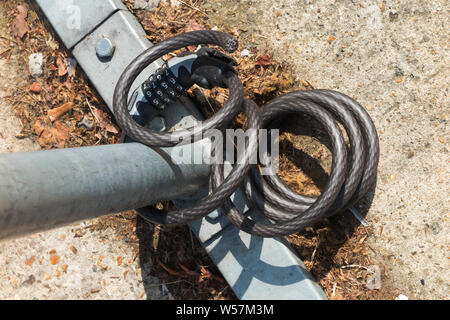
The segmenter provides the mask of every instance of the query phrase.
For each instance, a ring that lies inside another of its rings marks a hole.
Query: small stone
[[[74,246],[70,246],[70,250],[74,253],[72,254],[77,254],[78,251]]]
[[[71,77],[75,75],[75,72],[77,65],[78,64],[76,59],[71,58],[67,58],[66,61],[66,66],[69,76]]]
[[[30,275],[29,278],[22,283],[22,286],[29,286],[33,284],[34,284],[34,283],[36,280],[34,276],[35,275]]]
[[[433,234],[435,235],[439,234],[442,228],[441,227],[439,224],[440,223],[435,222],[431,224],[431,229]]]
[[[147,8],[148,4],[146,0],[135,0],[135,2],[134,9],[137,10],[142,10]]]
[[[389,12],[389,18],[390,22],[396,21],[398,18],[399,14],[396,12]]]
[[[43,54],[41,53],[34,53],[36,54],[31,54],[29,57],[29,71],[31,75],[31,76],[36,78],[42,75],[43,73],[42,67],[43,63]]]
[[[160,3],[160,0],[149,0],[148,3],[147,9],[145,10],[149,11],[153,10],[153,9],[158,7]]]
[[[400,77],[404,76],[404,72],[401,68],[397,67],[395,69],[395,75],[396,77]]]
[[[78,124],[78,126],[83,127],[84,127],[89,131],[93,129],[94,123],[94,122],[85,116],[84,115],[82,119]]]
[[[134,9],[137,10],[143,10],[152,11],[153,9],[158,7],[160,3],[160,0],[136,0],[135,3]]]
[[[54,265],[58,264],[58,263],[60,259],[59,255],[55,254],[51,256],[50,261],[51,264]]]
[[[181,2],[177,0],[164,0],[164,3],[170,2],[170,6],[173,7],[177,7],[181,5]]]
[[[242,50],[240,54],[242,58],[243,57],[246,57],[251,56],[250,50],[246,49],[245,49],[243,50]]]

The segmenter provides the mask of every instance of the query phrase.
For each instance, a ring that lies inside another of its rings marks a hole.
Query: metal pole
[[[0,239],[11,238],[113,213],[139,208],[162,201],[178,198],[192,194],[207,183],[210,170],[208,165],[176,165],[170,162],[169,149],[154,150],[137,143],[34,152],[17,153],[0,155]],[[194,148],[199,148],[202,141],[196,144],[180,147],[182,152],[193,153]]]

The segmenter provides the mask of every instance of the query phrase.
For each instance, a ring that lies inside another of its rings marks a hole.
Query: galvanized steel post
[[[104,215],[144,207],[162,201],[190,195],[207,183],[210,170],[208,165],[175,165],[170,162],[170,151],[166,149],[154,150],[138,143],[20,153],[0,155],[0,240],[45,230],[78,221],[90,219]],[[183,152],[192,153],[193,147],[188,145],[183,147]],[[201,144],[194,147],[200,148]]]

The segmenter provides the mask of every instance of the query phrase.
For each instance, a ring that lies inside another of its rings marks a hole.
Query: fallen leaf
[[[42,117],[33,124],[32,128],[36,135],[40,136],[39,137],[38,141],[41,146],[47,149],[56,148],[64,148],[66,142],[69,136],[69,130],[67,126],[59,121],[56,121],[52,124],[48,124]]]
[[[255,66],[268,66],[272,64],[272,60],[271,59],[268,55],[265,55],[258,58],[255,64]]]
[[[20,38],[24,38],[22,37],[29,31],[29,27],[28,24],[25,19],[27,18],[29,9],[27,4],[23,4],[25,5],[19,5],[17,8],[18,13],[16,16],[12,26],[12,32],[17,36]]]
[[[79,122],[82,120],[83,116],[83,114],[78,112],[76,112],[74,113],[74,117],[78,123]]]
[[[185,32],[190,32],[195,31],[206,30],[206,27],[198,23],[193,19],[192,19],[188,21],[185,28]]]

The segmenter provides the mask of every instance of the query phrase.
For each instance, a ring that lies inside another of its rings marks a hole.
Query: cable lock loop
[[[322,124],[330,137],[333,157],[330,178],[321,195],[317,198],[303,196],[288,188],[277,175],[261,175],[257,165],[250,165],[250,155],[257,153],[258,141],[257,130],[250,131],[244,154],[225,179],[223,164],[213,164],[211,177],[213,190],[211,194],[200,200],[191,208],[169,212],[159,211],[149,207],[139,211],[144,218],[160,224],[186,224],[203,217],[219,207],[233,224],[246,232],[263,237],[277,237],[297,232],[321,219],[343,211],[358,202],[369,190],[375,182],[379,156],[379,145],[376,129],[368,113],[356,101],[341,93],[329,90],[298,91],[283,95],[271,101],[259,110],[255,103],[244,99],[242,84],[233,68],[236,62],[217,51],[209,48],[202,48],[184,65],[163,69],[142,86],[144,90],[152,89],[148,98],[153,106],[160,108],[171,99],[172,89],[181,95],[182,89],[176,91],[178,83],[185,90],[195,83],[207,88],[218,86],[226,87],[230,90],[229,99],[218,113],[202,123],[202,133],[213,128],[226,127],[244,107],[247,117],[248,129],[266,128],[273,120],[287,114],[300,113],[308,114]],[[128,112],[126,102],[131,85],[139,73],[152,62],[171,51],[192,45],[207,44],[221,45],[228,53],[237,49],[237,41],[229,35],[215,31],[194,31],[165,40],[144,52],[126,68],[117,85],[114,96],[114,108],[117,121],[127,135],[142,143],[150,146],[167,147],[176,145],[180,138],[186,139],[195,135],[193,128],[172,133],[152,131],[135,123]],[[246,196],[254,206],[268,218],[269,223],[262,223],[252,220],[235,208],[229,197],[242,185],[245,190]],[[346,146],[338,122],[343,126],[349,139],[350,147]],[[270,163],[270,154],[259,160],[263,163]],[[156,95],[160,102],[157,107],[151,100]]]

